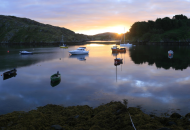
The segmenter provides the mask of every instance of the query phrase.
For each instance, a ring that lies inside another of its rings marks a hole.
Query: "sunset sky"
[[[171,17],[177,14],[181,14],[186,15],[189,19],[190,15],[190,0],[129,0],[0,0],[0,15],[11,15],[19,17],[23,17],[27,18],[46,24],[50,24],[55,26],[64,27],[73,31],[77,33],[87,34],[88,35],[92,35],[105,32],[112,32],[123,33],[125,28],[125,32],[129,30],[133,23],[139,21],[155,20],[158,18],[168,17],[173,18]]]

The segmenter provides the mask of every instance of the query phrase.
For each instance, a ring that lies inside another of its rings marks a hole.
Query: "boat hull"
[[[70,54],[74,55],[87,54],[90,52],[88,51],[79,52],[75,51],[69,51]]]
[[[22,55],[32,55],[34,53],[19,53]]]
[[[8,76],[16,74],[17,70],[15,69],[8,71],[3,73],[3,76]]]
[[[61,46],[59,47],[62,48],[67,48],[69,47]]]
[[[112,49],[112,52],[126,52],[126,49]]]
[[[54,74],[50,77],[51,81],[51,82],[55,82],[61,80],[61,74]]]
[[[52,80],[50,83],[52,87],[54,87],[58,85],[61,81],[61,78],[60,80],[52,82]]]

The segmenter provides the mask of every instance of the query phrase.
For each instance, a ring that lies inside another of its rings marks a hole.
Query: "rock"
[[[156,130],[171,130],[171,129],[164,127],[162,128]]]
[[[171,118],[180,118],[181,116],[181,115],[177,113],[173,113],[170,117]]]
[[[51,127],[56,129],[57,130],[63,130],[63,128],[59,125],[52,125]]]
[[[169,123],[168,121],[166,125],[169,126],[174,125],[178,125],[174,122],[172,121],[169,121]]]

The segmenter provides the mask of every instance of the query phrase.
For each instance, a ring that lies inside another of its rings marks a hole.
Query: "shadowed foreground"
[[[28,112],[18,111],[20,112],[14,112],[4,115],[0,115],[0,129],[3,130],[56,130],[114,130],[134,130],[130,117],[131,116],[133,122],[136,130],[190,130],[190,112],[184,117],[174,112],[169,118],[163,117],[157,117],[153,115],[149,115],[145,114],[138,108],[131,107],[127,108],[127,103],[125,99],[123,104],[120,102],[112,101],[109,103],[101,105],[98,107],[93,109],[93,108],[86,105],[82,106],[77,106],[65,107],[57,105],[53,105],[49,104],[43,107],[38,107],[37,110],[32,110]],[[130,112],[130,116],[129,115]]]

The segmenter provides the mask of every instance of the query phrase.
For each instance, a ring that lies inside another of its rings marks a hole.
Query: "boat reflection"
[[[90,56],[87,54],[82,54],[80,55],[70,55],[69,58],[76,58],[80,61],[85,61],[86,59],[86,57]]]
[[[171,58],[169,59],[173,58],[173,54],[174,54],[172,50],[169,50],[168,53],[168,58]]]
[[[119,54],[125,54],[127,52],[112,52],[113,57],[114,56],[117,56]]]
[[[173,58],[173,54],[168,54],[168,58],[171,58],[169,59]]]
[[[15,74],[5,75],[3,75],[3,80],[6,80],[13,77],[16,77],[17,73],[13,73]]]
[[[54,87],[60,84],[61,80],[60,78],[60,80],[52,82],[51,80],[50,83],[53,88]]]

